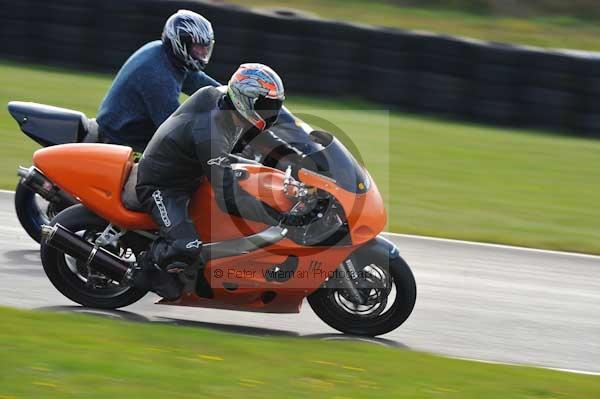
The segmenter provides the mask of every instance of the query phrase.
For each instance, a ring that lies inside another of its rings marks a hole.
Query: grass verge
[[[547,13],[545,9],[534,7],[518,16],[511,16],[512,12],[518,14],[518,8],[528,8],[529,4],[519,4],[519,2],[505,2],[508,13],[489,10],[485,12],[475,12],[469,7],[473,2],[451,2],[444,1],[442,6],[419,4],[415,6],[416,1],[405,1],[403,6],[383,0],[370,1],[358,0],[297,0],[292,3],[286,3],[279,0],[226,0],[248,7],[265,8],[292,8],[309,12],[324,18],[406,29],[431,31],[453,35],[470,37],[482,40],[555,48],[568,48],[592,51],[600,51],[600,27],[597,20],[578,18],[576,11],[577,5],[573,5],[571,15],[567,12],[555,13]],[[579,14],[593,15],[583,11]]]
[[[306,116],[307,121],[321,127],[339,127],[359,151],[383,192],[388,204],[389,231],[600,254],[600,164],[600,141],[543,134],[539,132],[496,128],[379,110],[371,104],[347,101],[331,101],[290,95],[288,104],[291,109]],[[10,100],[32,101],[81,110],[92,117],[111,81],[110,76],[2,62],[0,66],[0,102],[5,104]],[[0,188],[13,189],[17,181],[15,169],[18,164],[29,164],[36,144],[22,134],[8,112],[0,112]]]
[[[267,338],[243,336],[197,328],[129,323],[87,316],[29,312],[0,308],[0,399],[79,397],[108,398],[120,397],[137,398],[229,398],[233,397],[256,398],[359,398],[489,398],[593,398],[600,392],[600,378],[532,368],[494,365],[449,359],[416,352],[403,351],[362,343],[322,341],[297,338]]]

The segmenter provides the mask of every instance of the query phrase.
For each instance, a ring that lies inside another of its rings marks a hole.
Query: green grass
[[[358,0],[297,0],[292,3],[287,3],[280,0],[226,0],[232,3],[236,3],[249,7],[293,8],[313,13],[324,18],[339,20],[345,20],[373,25],[416,30],[423,30],[475,38],[482,40],[556,48],[569,48],[600,52],[600,25],[598,21],[598,12],[589,12],[595,8],[590,0],[584,9],[573,7],[571,13],[568,6],[557,9],[535,7],[519,16],[511,16],[512,12],[508,13],[491,10],[484,13],[476,12],[464,1],[455,1],[453,6],[448,6],[449,2],[443,1],[444,6],[422,5],[415,1],[396,1],[407,5],[400,6],[389,1],[379,0],[370,1]],[[511,3],[505,11],[515,11],[526,7],[516,1]],[[596,19],[581,19],[582,15],[595,17]],[[599,10],[596,3],[595,10]]]
[[[0,308],[0,399],[41,398],[227,398],[441,398],[473,399],[596,398],[600,392],[600,378],[525,367],[502,366],[456,360],[362,343],[322,341],[298,338],[264,338],[238,335],[198,328],[128,323],[88,316],[27,312]]]
[[[388,230],[397,232],[593,253],[600,253],[600,141],[572,138],[520,130],[495,128],[378,110],[373,105],[352,101],[332,101],[291,96],[287,105],[295,112],[312,115],[306,118],[310,122],[320,119],[329,121],[314,124],[327,128],[339,126],[354,144],[384,193],[390,214]],[[92,117],[112,79],[108,76],[6,63],[0,63],[0,102],[5,103],[10,99],[33,101],[78,109]],[[19,164],[29,164],[36,145],[19,131],[15,122],[6,111],[0,114],[0,187],[11,189],[16,185],[15,167]]]

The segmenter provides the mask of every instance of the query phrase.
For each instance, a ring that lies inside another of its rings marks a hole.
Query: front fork
[[[349,258],[343,262],[341,266],[342,266],[343,275],[341,276],[340,283],[343,289],[347,290],[348,295],[351,300],[356,303],[362,304],[366,304],[366,299],[363,294],[359,291],[358,287],[359,283],[359,276],[354,265],[351,258]]]
[[[383,264],[387,264],[390,260],[399,256],[398,248],[391,242],[384,237],[378,236],[372,240],[365,244],[344,261],[341,265],[342,277],[336,280],[340,287],[346,290],[349,299],[356,303],[364,305],[368,299],[361,288],[361,277],[357,271],[355,264],[362,264],[366,262],[377,261]]]

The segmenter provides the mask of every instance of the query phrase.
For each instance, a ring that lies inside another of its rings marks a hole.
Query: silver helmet
[[[183,68],[190,70],[197,71],[203,69],[209,62],[212,52],[214,44],[214,34],[211,23],[207,19],[196,13],[188,10],[180,10],[168,19],[165,24],[162,35],[162,41],[165,47]]]

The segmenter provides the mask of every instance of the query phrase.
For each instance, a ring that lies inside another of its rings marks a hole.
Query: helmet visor
[[[193,59],[197,60],[204,64],[208,64],[211,57],[214,45],[214,40],[211,40],[209,44],[205,45],[198,43],[191,43],[190,55]]]
[[[255,110],[258,115],[266,122],[265,130],[274,125],[278,118],[281,109],[283,104],[283,100],[279,99],[272,99],[261,96],[256,100],[254,106]]]

